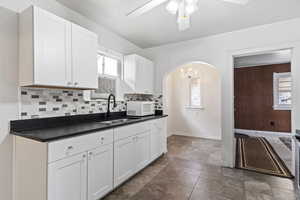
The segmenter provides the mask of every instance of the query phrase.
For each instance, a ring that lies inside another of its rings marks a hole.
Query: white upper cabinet
[[[56,85],[67,85],[67,74],[70,69],[71,65],[70,54],[71,52],[67,50],[70,48],[70,38],[71,24],[65,20],[40,9],[37,8],[34,20],[35,24],[34,35],[34,62],[33,60],[35,66],[34,71],[34,80],[35,84],[55,86]]]
[[[128,55],[124,57],[124,79],[133,92],[140,93],[153,93],[154,81],[154,63],[151,61],[141,56],[134,54],[132,55]]]
[[[97,64],[97,42],[98,38],[97,35],[77,25],[72,24],[72,55],[73,77],[73,85],[78,86],[85,88],[93,88],[97,87],[98,83]]]
[[[88,89],[93,88],[97,88],[97,35],[79,26],[74,24],[38,7],[32,6],[20,14],[20,50],[19,54],[20,58],[20,86],[37,86],[64,87]]]

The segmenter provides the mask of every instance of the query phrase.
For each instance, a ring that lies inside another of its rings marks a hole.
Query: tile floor
[[[221,142],[218,141],[179,136],[171,136],[168,140],[168,153],[146,168],[106,197],[105,200],[294,200],[298,199],[292,180],[245,171],[221,167]]]

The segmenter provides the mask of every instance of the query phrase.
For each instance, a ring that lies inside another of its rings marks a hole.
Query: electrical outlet
[[[274,121],[270,121],[270,125],[273,126],[275,126],[275,122]]]

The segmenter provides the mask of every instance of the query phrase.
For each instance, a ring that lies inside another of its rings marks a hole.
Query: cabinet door
[[[59,86],[66,86],[70,78],[69,74],[71,74],[71,36],[71,23],[65,20],[39,8],[35,8],[34,11],[34,84],[38,85]]]
[[[88,200],[98,200],[113,189],[113,144],[103,146],[88,152]]]
[[[127,92],[135,92],[136,90],[136,85],[137,69],[136,56],[134,55],[127,55],[129,56],[124,56],[124,80],[128,86],[129,87],[129,91]]]
[[[135,173],[136,160],[135,155],[136,155],[135,140],[135,136],[117,141],[114,145],[114,187],[116,187],[126,180]]]
[[[86,88],[98,88],[97,62],[97,47],[98,43],[97,35],[77,25],[72,24],[72,59],[73,83],[75,87]]]
[[[136,56],[136,92],[143,93],[152,93],[153,91],[153,80],[154,74],[153,67],[153,63],[149,60],[140,56]]]
[[[49,164],[48,169],[48,200],[68,200],[66,199],[75,200],[86,200],[87,176],[87,157],[86,152],[78,155],[66,158],[62,160]]]
[[[154,81],[154,68],[153,64],[154,65],[152,61],[145,59],[144,61],[143,70],[146,76],[144,78],[144,92],[147,93],[153,93]]]
[[[150,146],[151,152],[151,161],[152,161],[159,157],[162,153],[162,127],[158,126],[156,122],[155,121],[152,125],[150,139],[151,137],[151,148]]]
[[[135,143],[136,143],[136,149],[135,153],[136,157],[136,172],[142,169],[147,165],[149,164],[150,160],[150,131],[149,131],[142,134],[137,135]]]

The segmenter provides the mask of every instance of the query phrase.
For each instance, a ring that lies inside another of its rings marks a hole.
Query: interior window
[[[198,108],[202,107],[201,92],[201,82],[200,78],[194,78],[190,79],[190,107]]]
[[[277,110],[290,110],[292,106],[292,80],[291,73],[274,73],[274,98],[274,109]]]
[[[105,75],[115,77],[119,77],[120,75],[120,71],[121,61],[117,59],[106,56],[99,54],[98,55],[98,74],[103,75]]]

